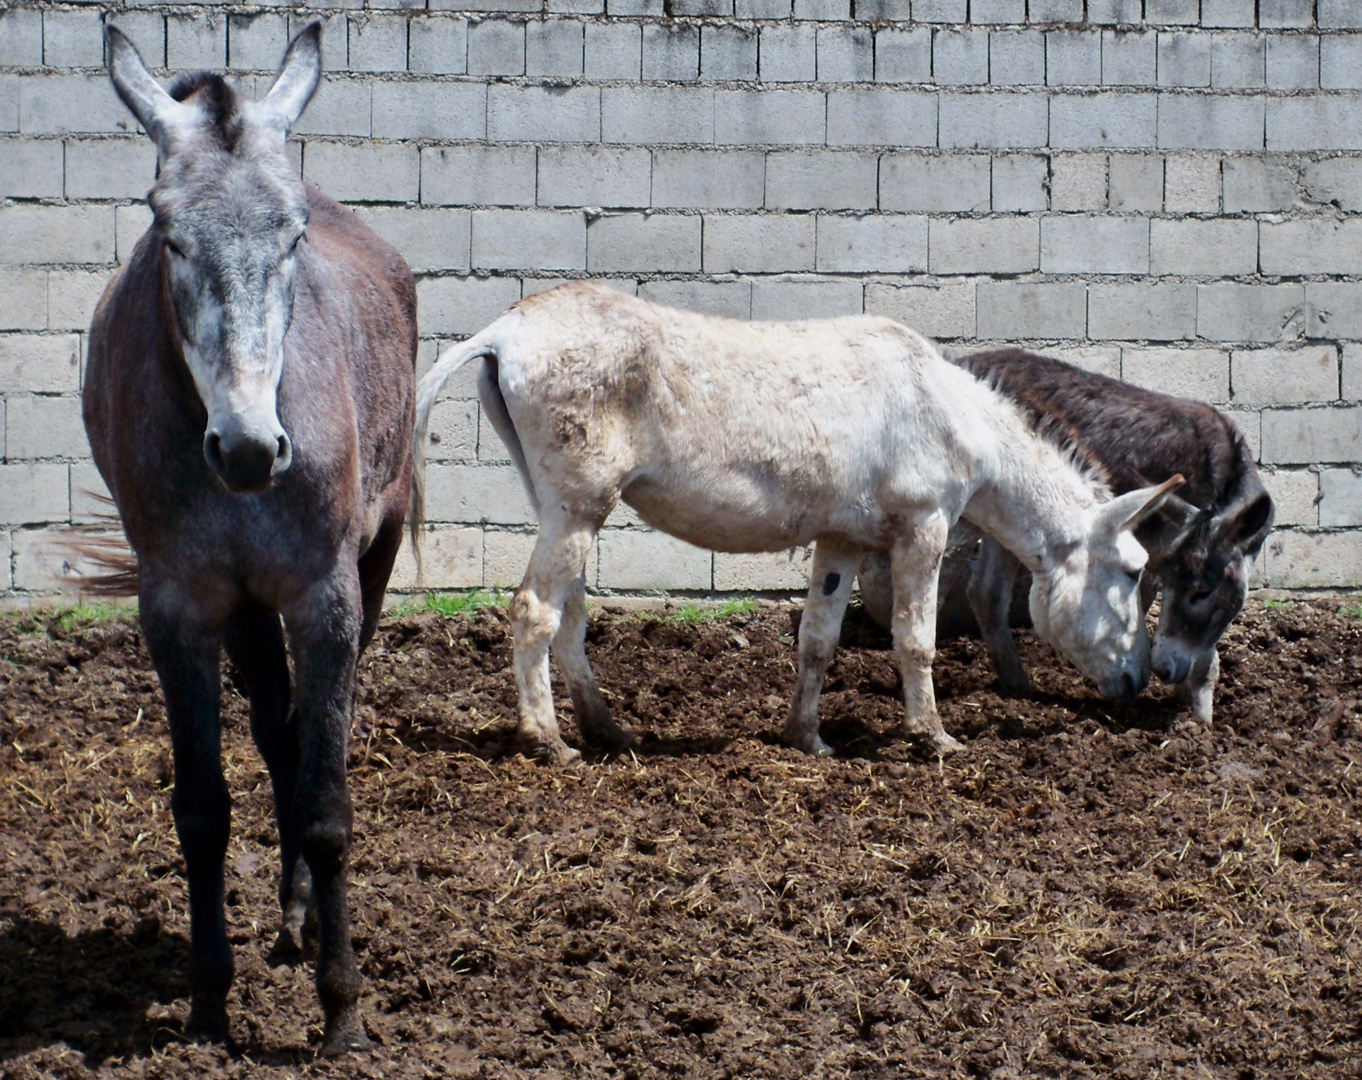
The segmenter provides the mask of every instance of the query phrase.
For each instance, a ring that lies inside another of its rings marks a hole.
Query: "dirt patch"
[[[934,669],[946,727],[968,746],[942,765],[899,735],[898,679],[890,654],[865,623],[852,623],[828,677],[822,733],[842,757],[812,761],[778,744],[795,670],[790,613],[777,608],[706,624],[596,614],[588,650],[618,715],[643,737],[638,753],[554,771],[509,753],[515,706],[507,625],[501,612],[389,619],[365,661],[350,762],[357,821],[351,900],[374,1052],[335,1063],[313,1061],[321,1020],[309,970],[266,966],[277,918],[272,812],[266,774],[249,740],[245,702],[226,677],[224,755],[235,807],[226,910],[238,971],[229,1009],[240,1055],[183,1042],[188,929],[181,863],[169,810],[171,768],[159,690],[134,624],[5,617],[0,636],[0,1076],[589,1076],[1362,1077],[1359,770],[1362,753],[1362,623],[1320,600],[1271,611],[1254,601],[1227,639],[1215,729],[1189,723],[1160,686],[1131,706],[1107,704],[1029,636],[1021,649],[1037,689],[1028,700],[1000,698],[978,642],[947,643]]]

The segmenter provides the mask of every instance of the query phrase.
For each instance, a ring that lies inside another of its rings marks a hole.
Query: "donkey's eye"
[[[1190,602],[1194,604],[1200,604],[1210,599],[1213,594],[1213,590],[1202,590],[1193,593],[1190,597]]]
[[[178,258],[183,259],[187,258],[184,251],[173,240],[167,239],[164,242],[167,250],[173,255]]]

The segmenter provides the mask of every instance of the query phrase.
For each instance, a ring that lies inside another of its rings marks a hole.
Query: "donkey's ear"
[[[1214,525],[1214,534],[1219,542],[1250,552],[1256,552],[1275,518],[1275,507],[1269,494],[1262,490],[1254,498],[1234,503],[1217,518]]]
[[[1183,499],[1170,491],[1165,495],[1159,508],[1159,513],[1170,522],[1179,528],[1183,528],[1193,520],[1200,512],[1199,508]]]
[[[1133,530],[1146,518],[1159,510],[1170,493],[1185,483],[1184,476],[1177,474],[1163,483],[1129,492],[1114,499],[1099,508],[1095,528],[1104,531],[1113,536],[1124,530]]]
[[[301,115],[317,88],[322,70],[321,37],[322,23],[314,20],[301,30],[290,42],[273,85],[259,106],[266,121],[279,128],[286,137]]]
[[[171,141],[177,129],[189,121],[188,109],[169,95],[151,75],[136,48],[128,37],[113,24],[105,24],[109,76],[120,97],[157,145],[163,158],[168,154]]]

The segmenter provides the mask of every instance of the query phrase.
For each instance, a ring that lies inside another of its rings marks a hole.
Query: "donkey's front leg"
[[[865,557],[864,549],[839,549],[820,541],[815,548],[809,592],[799,626],[799,669],[796,687],[784,735],[788,743],[808,753],[820,756],[832,755],[833,751],[819,736],[818,705],[826,670],[835,651],[846,607],[851,594],[853,581]]]
[[[219,679],[219,639],[188,618],[185,599],[173,585],[144,581],[139,596],[139,618],[146,643],[161,682],[172,743],[174,767],[173,814],[185,862],[191,918],[190,978],[192,1000],[188,1028],[191,1034],[225,1042],[230,1040],[225,1001],[233,978],[233,963],[224,920],[224,859],[229,837],[231,803],[220,762]]]
[[[944,514],[937,512],[917,524],[912,533],[896,541],[891,551],[894,588],[893,638],[902,674],[906,710],[905,732],[929,737],[940,755],[961,749],[960,743],[944,732],[935,702],[931,668],[935,653],[935,631],[938,579],[949,527]]]
[[[342,559],[332,579],[318,584],[301,604],[284,613],[296,648],[296,692],[299,756],[292,812],[299,848],[311,872],[320,930],[316,984],[325,1019],[322,1053],[332,1055],[370,1045],[358,1007],[361,982],[351,942],[347,894],[348,857],[352,841],[352,809],[346,779],[346,760],[355,691],[355,671],[362,620],[360,590],[353,560]]]
[[[1014,586],[1020,562],[992,537],[985,535],[982,540],[977,562],[967,588],[967,595],[998,678],[1000,688],[1008,694],[1024,694],[1030,690],[1030,683],[1020,659],[1010,627],[1010,613]]]

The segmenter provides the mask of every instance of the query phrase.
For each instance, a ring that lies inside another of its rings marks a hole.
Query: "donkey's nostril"
[[[286,434],[281,434],[277,441],[277,450],[275,460],[271,472],[271,476],[276,476],[288,469],[291,463],[292,451],[291,441]]]
[[[221,434],[214,429],[205,435],[203,450],[206,460],[215,473],[221,475],[225,469],[225,464],[223,460],[221,446]]]
[[[1134,675],[1128,671],[1123,671],[1121,678],[1121,699],[1125,701],[1133,701],[1139,694],[1140,688]]]

